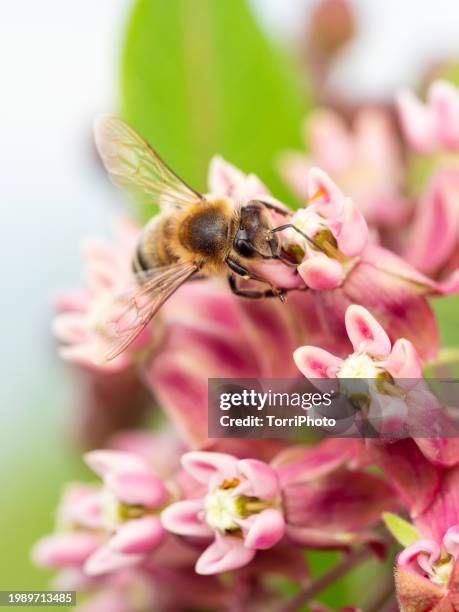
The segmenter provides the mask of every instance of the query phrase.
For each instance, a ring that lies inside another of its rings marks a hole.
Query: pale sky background
[[[57,361],[49,330],[50,297],[57,288],[79,285],[81,272],[80,243],[89,234],[107,233],[113,211],[113,192],[105,177],[93,162],[91,144],[91,126],[94,115],[115,107],[117,63],[120,38],[130,4],[130,0],[80,0],[73,2],[58,0],[2,0],[0,10],[0,204],[2,213],[0,251],[2,274],[1,309],[2,345],[2,382],[0,389],[0,444],[17,444],[17,434],[24,423],[30,428],[34,418],[30,413],[42,399],[50,404],[58,422],[71,402],[67,371]],[[354,0],[362,33],[342,62],[337,81],[352,84],[353,90],[362,93],[389,94],[401,85],[415,84],[423,63],[437,57],[459,53],[459,2],[452,0],[419,1],[413,0]],[[265,29],[281,38],[290,36],[299,25],[298,13],[309,10],[312,2],[307,0],[252,0]]]

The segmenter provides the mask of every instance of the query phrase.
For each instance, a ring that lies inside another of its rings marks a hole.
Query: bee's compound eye
[[[248,258],[254,255],[255,251],[251,244],[247,241],[242,239],[240,239],[235,242],[235,248],[240,255],[244,257]]]

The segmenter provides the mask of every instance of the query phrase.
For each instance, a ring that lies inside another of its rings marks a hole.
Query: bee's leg
[[[274,292],[274,290],[270,289],[262,291],[248,290],[241,289],[237,286],[237,282],[236,277],[233,273],[228,276],[228,281],[232,292],[238,296],[254,299],[268,298],[273,297],[280,297],[283,301],[283,295],[282,291],[278,291]]]
[[[280,301],[284,301],[285,290],[276,287],[268,280],[258,275],[251,272],[246,268],[241,265],[235,260],[229,257],[226,261],[227,264],[233,272],[247,280],[253,280],[267,284],[270,286],[270,290],[258,291],[240,290],[235,286],[238,291],[243,291],[246,297],[258,298],[265,297],[279,297]],[[230,280],[230,286],[234,292],[233,288]],[[242,292],[237,294],[242,295]],[[253,295],[246,295],[251,294]]]

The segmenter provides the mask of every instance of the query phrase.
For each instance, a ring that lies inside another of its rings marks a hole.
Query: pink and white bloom
[[[418,379],[422,377],[421,361],[411,342],[404,339],[399,339],[392,345],[391,341],[383,328],[367,310],[361,306],[356,304],[348,307],[345,318],[346,329],[354,352],[344,359],[331,354],[318,347],[306,346],[297,349],[294,354],[295,363],[302,373],[308,378],[364,378],[371,379],[380,378],[388,374],[395,379]]]
[[[295,254],[301,249],[303,262],[298,266],[298,271],[306,285],[312,289],[320,291],[334,288],[342,284],[348,272],[354,264],[353,259],[361,254],[368,240],[368,229],[363,216],[350,198],[345,197],[338,187],[324,172],[317,168],[312,168],[308,174],[307,185],[309,201],[306,207],[295,212],[290,222],[311,240],[304,238],[292,229],[284,239],[284,249]]]
[[[87,575],[97,575],[138,564],[142,562],[163,543],[166,534],[161,524],[159,513],[169,497],[168,491],[159,477],[143,459],[133,454],[116,451],[101,450],[87,453],[85,457],[89,466],[104,479],[103,487],[91,488],[80,486],[71,489],[64,499],[59,514],[61,520],[58,532],[40,541],[35,548],[33,555],[37,563],[53,567],[82,566]]]
[[[444,151],[456,151],[459,147],[459,92],[455,86],[447,81],[437,80],[431,84],[427,96],[427,100],[424,105],[411,91],[404,91],[399,94],[397,102],[402,128],[406,139],[414,150],[422,154],[432,154]]]
[[[86,288],[62,291],[55,299],[55,306],[58,313],[53,322],[53,332],[61,343],[59,353],[62,358],[83,367],[91,369],[117,372],[129,366],[135,358],[136,350],[144,347],[151,340],[151,330],[147,329],[141,334],[129,349],[108,363],[105,358],[113,340],[112,321],[117,317],[120,305],[116,300],[132,286],[133,278],[131,265],[132,259],[140,233],[140,228],[134,223],[125,220],[117,225],[118,241],[112,245],[100,239],[95,239],[87,243],[85,248],[86,270]]]
[[[397,560],[395,579],[398,599],[402,612],[414,610],[418,612],[437,611],[453,612],[457,607],[459,600],[459,524],[451,527],[445,532],[440,542],[430,539],[420,539],[409,546],[398,555]]]
[[[196,563],[196,572],[200,574],[214,574],[242,567],[251,562],[257,551],[270,548],[279,542],[284,534],[285,527],[283,515],[280,509],[280,493],[278,476],[272,468],[263,462],[253,459],[239,460],[230,455],[221,453],[193,452],[184,455],[182,459],[183,468],[190,476],[203,485],[201,496],[177,502],[167,507],[162,513],[161,517],[164,527],[171,532],[185,536],[207,540],[214,540],[202,554]]]
[[[313,166],[318,166],[328,173],[358,205],[368,222],[374,225],[393,225],[401,222],[407,215],[407,204],[401,194],[403,183],[403,166],[400,147],[389,117],[382,110],[372,109],[362,109],[357,115],[351,129],[341,117],[330,110],[320,109],[312,112],[304,123],[303,136],[307,148],[311,149],[311,155],[295,152],[286,152],[281,155],[279,165],[281,174],[296,196],[303,201],[310,197],[308,186],[308,174]]]

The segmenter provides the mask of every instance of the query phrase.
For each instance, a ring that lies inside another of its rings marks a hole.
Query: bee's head
[[[236,232],[234,239],[233,246],[237,254],[245,258],[259,258],[268,259],[277,256],[279,251],[279,243],[277,237],[271,233],[272,228],[272,224],[269,213],[264,205],[261,201],[253,200],[241,208],[239,227]]]

